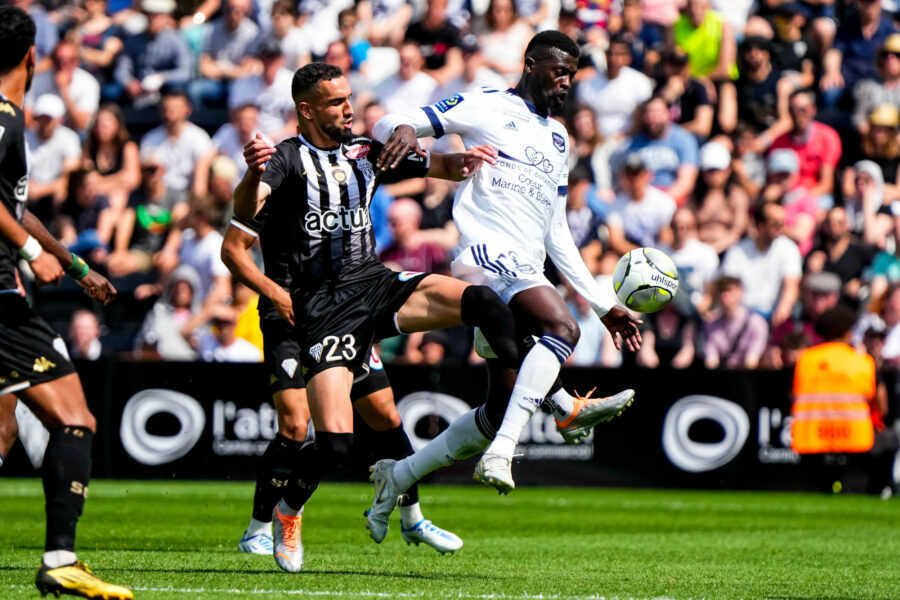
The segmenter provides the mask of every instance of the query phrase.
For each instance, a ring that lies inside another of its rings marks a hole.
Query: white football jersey
[[[475,174],[462,183],[455,196],[453,217],[461,236],[460,245],[463,249],[488,242],[522,250],[533,265],[542,265],[548,253],[556,266],[599,314],[604,314],[614,302],[611,295],[597,286],[584,264],[571,237],[565,217],[568,171],[569,141],[565,127],[555,119],[540,116],[535,107],[512,90],[482,90],[454,95],[428,106],[383,117],[375,127],[374,137],[383,143],[400,124],[413,126],[418,137],[440,137],[449,133],[459,134],[466,148],[479,145],[490,145],[499,151],[496,165],[484,164]]]
[[[453,216],[461,235],[460,248],[488,241],[513,242],[509,245],[530,251],[533,263],[543,264],[545,253],[543,241],[551,224],[556,204],[561,203],[564,211],[568,171],[568,135],[563,125],[553,119],[539,116],[533,106],[513,91],[483,90],[454,95],[429,106],[403,113],[401,121],[415,128],[418,137],[430,136],[439,137],[449,133],[459,134],[466,148],[487,144],[499,150],[497,165],[484,164],[474,176],[464,181],[457,192],[454,203]]]

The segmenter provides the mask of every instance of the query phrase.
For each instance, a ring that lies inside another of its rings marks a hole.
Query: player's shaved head
[[[544,116],[559,112],[564,105],[578,67],[579,50],[576,44],[566,35],[558,31],[547,30],[536,34],[529,43],[525,52],[523,74],[515,89],[517,93],[533,105],[538,113]]]
[[[544,57],[555,49],[563,52],[577,59],[580,55],[580,50],[574,41],[567,35],[561,32],[553,30],[546,30],[535,35],[528,44],[525,51],[525,57],[537,60]]]
[[[29,15],[20,8],[12,6],[0,6],[0,47],[4,48],[0,54],[0,74],[6,74],[21,63],[31,47],[35,44],[36,30],[35,24]]]
[[[321,62],[313,62],[297,70],[293,76],[291,94],[293,99],[296,104],[302,100],[308,100],[310,93],[314,92],[320,81],[328,81],[345,76],[339,67]]]

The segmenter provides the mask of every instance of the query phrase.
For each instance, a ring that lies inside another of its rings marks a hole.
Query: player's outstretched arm
[[[90,297],[106,304],[114,300],[118,292],[108,279],[95,271],[90,270],[83,260],[67,250],[60,242],[49,233],[39,220],[30,211],[26,211],[23,217],[22,225],[28,233],[36,238],[42,247],[58,261],[60,267],[81,286]]]
[[[276,283],[262,273],[253,260],[248,250],[257,238],[246,225],[233,221],[226,234],[222,245],[221,256],[222,260],[235,277],[258,293],[267,297],[272,301],[280,316],[294,326],[292,302],[289,293]]]
[[[234,213],[238,218],[248,220],[252,219],[263,205],[271,190],[267,184],[261,182],[262,175],[270,158],[275,154],[275,148],[258,132],[244,147],[243,154],[248,167],[244,175],[234,191]]]
[[[8,241],[29,264],[34,274],[38,284],[58,283],[63,274],[62,268],[50,253],[43,252],[43,247],[37,239],[28,233],[24,227],[20,225],[4,205],[0,203],[0,237]]]
[[[616,304],[611,291],[606,292],[601,289],[586,267],[574,242],[565,217],[565,202],[561,196],[557,201],[552,222],[545,240],[545,245],[547,252],[557,269],[565,276],[576,292],[589,302],[595,312],[610,332],[617,349],[621,349],[623,342],[630,350],[635,351],[640,347],[641,338],[638,326],[642,323],[634,313]]]
[[[429,169],[427,176],[456,181],[460,181],[473,175],[484,163],[495,164],[498,154],[496,149],[488,145],[470,147],[465,153],[459,153],[445,154],[431,153]]]

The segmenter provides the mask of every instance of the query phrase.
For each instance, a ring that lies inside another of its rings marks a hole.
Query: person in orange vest
[[[799,355],[794,372],[791,432],[792,450],[801,455],[818,455],[821,459],[805,461],[818,467],[812,475],[823,484],[830,477],[828,488],[838,492],[844,486],[840,478],[835,482],[836,467],[845,467],[856,464],[869,472],[869,482],[883,484],[893,491],[893,480],[883,471],[891,464],[868,455],[875,445],[876,429],[886,430],[881,418],[887,411],[886,393],[878,394],[875,363],[871,356],[858,352],[850,344],[850,334],[856,319],[854,313],[846,307],[839,306],[824,312],[816,322],[816,330],[826,341],[807,349]],[[837,470],[845,477],[852,472],[842,468]],[[883,455],[887,448],[880,444],[878,455]],[[861,459],[852,461],[850,457],[866,455]]]

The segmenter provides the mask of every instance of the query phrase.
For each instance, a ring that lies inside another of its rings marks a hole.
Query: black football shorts
[[[271,394],[287,389],[301,389],[306,387],[306,382],[301,372],[300,361],[302,350],[293,327],[273,310],[271,314],[261,315],[260,325],[263,334],[264,358],[269,379],[269,390]],[[369,374],[363,380],[355,382],[351,390],[351,400],[355,401],[371,393],[390,387],[390,382],[379,357],[373,348],[369,362]]]
[[[17,293],[2,293],[0,297],[0,394],[11,393],[54,380],[75,372],[64,341],[51,327],[30,308],[24,298]]]
[[[298,339],[304,351],[301,356],[304,377],[308,379],[313,375],[329,368],[340,366],[350,369],[358,380],[369,371],[368,362],[370,351],[378,333],[385,330],[385,325],[393,323],[395,313],[407,300],[428,273],[395,272],[379,264],[366,278],[343,284],[327,283],[312,292],[303,291],[293,294],[294,313]]]

